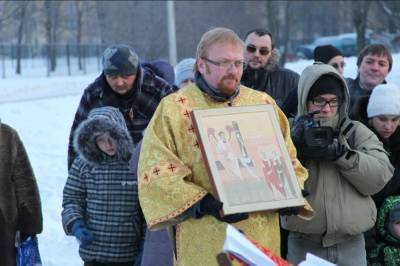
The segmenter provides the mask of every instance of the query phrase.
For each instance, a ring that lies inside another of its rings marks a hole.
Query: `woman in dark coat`
[[[18,230],[22,239],[26,239],[28,236],[37,234],[42,231],[42,217],[40,197],[37,185],[30,162],[24,147],[17,133],[14,129],[0,121],[0,265],[5,266],[16,266],[16,257],[15,238]]]
[[[362,96],[356,101],[353,109],[350,115],[352,119],[360,121],[374,131],[383,144],[386,151],[388,152],[390,161],[395,168],[394,175],[381,191],[372,196],[377,208],[379,210],[386,197],[400,195],[400,108],[400,88],[393,84],[382,84],[375,88],[370,96]],[[367,253],[371,249],[376,247],[376,243],[380,241],[377,235],[374,228],[365,233]]]

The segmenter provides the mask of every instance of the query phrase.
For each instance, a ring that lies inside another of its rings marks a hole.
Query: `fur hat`
[[[340,80],[334,76],[329,74],[327,75],[323,75],[314,83],[310,89],[307,99],[307,100],[311,100],[316,97],[322,94],[333,94],[335,95],[339,98],[343,100],[343,93],[344,89],[342,84]]]
[[[374,88],[370,96],[367,108],[368,118],[374,117],[380,115],[393,115],[400,116],[400,88],[393,84],[380,84]]]
[[[138,57],[134,50],[130,46],[119,44],[121,45],[114,45],[109,47],[104,51],[102,61],[104,74],[108,75],[125,76],[132,75],[136,75],[138,69],[139,61]]]
[[[133,150],[133,143],[125,122],[125,120],[121,112],[117,108],[109,106],[92,109],[89,114],[88,118],[80,123],[75,132],[74,139],[74,148],[81,158],[87,162],[93,164],[99,163],[107,159],[107,155],[99,149],[96,143],[96,137],[104,133],[109,133],[111,137],[116,140],[118,145],[116,157],[117,160],[121,160],[128,161],[131,157]]]
[[[176,84],[179,88],[183,81],[190,79],[194,80],[194,73],[193,68],[195,63],[195,59],[193,58],[186,58],[179,62],[175,67],[175,86]]]
[[[342,56],[342,53],[335,47],[331,45],[325,45],[323,46],[317,46],[314,50],[314,61],[317,62],[321,62],[326,64],[334,57],[339,55]]]

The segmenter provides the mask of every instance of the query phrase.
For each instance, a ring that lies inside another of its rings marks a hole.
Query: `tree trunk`
[[[365,35],[366,31],[367,23],[367,18],[368,12],[370,5],[371,2],[367,1],[353,1],[352,3],[351,1],[353,17],[353,22],[357,35],[357,51],[358,53],[365,47],[366,43]]]
[[[291,4],[290,1],[286,1],[284,16],[284,20],[283,18],[284,24],[284,31],[282,41],[283,46],[283,50],[282,54],[280,58],[280,62],[279,62],[281,66],[284,66],[285,64],[288,51],[289,34],[291,21],[289,13],[290,8]]]
[[[22,47],[23,31],[25,20],[26,9],[29,2],[23,1],[21,2],[20,3],[20,11],[18,16],[19,26],[18,24],[17,38],[16,57],[17,64],[16,65],[16,74],[21,74],[21,62],[22,50],[21,52]]]

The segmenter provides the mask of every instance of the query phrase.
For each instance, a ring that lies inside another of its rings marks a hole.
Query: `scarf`
[[[238,86],[235,90],[235,91],[232,95],[228,96],[224,94],[218,89],[212,86],[207,83],[199,72],[195,72],[195,83],[199,88],[202,92],[206,93],[209,96],[214,100],[220,102],[224,102],[226,101],[231,102],[238,95],[240,90]]]

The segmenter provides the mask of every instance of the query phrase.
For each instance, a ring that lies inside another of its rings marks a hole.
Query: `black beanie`
[[[312,86],[309,91],[307,99],[308,101],[322,94],[333,94],[337,96],[338,98],[343,99],[343,91],[344,91],[342,82],[336,77],[332,75],[322,75]]]
[[[325,45],[323,46],[317,46],[314,50],[314,61],[317,62],[321,62],[326,64],[334,57],[339,55],[342,56],[342,53],[335,47],[331,45]]]

